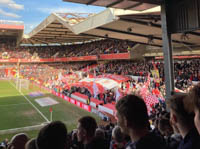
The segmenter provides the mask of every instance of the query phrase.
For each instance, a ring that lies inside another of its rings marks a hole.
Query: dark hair
[[[57,148],[62,149],[66,148],[67,142],[67,129],[64,123],[63,123],[59,121],[55,121],[50,123],[41,129],[36,140],[36,143],[39,148],[40,149],[53,149]]]
[[[87,136],[92,137],[96,134],[95,133],[97,126],[96,120],[92,117],[90,116],[85,116],[81,118],[77,121],[80,123],[81,127],[85,129],[87,134]]]
[[[122,132],[119,126],[115,126],[112,131],[112,137],[114,137],[114,140],[118,143],[120,143],[124,141],[125,140],[125,136]]]
[[[25,148],[26,149],[37,149],[36,144],[36,139],[31,139],[26,143]]]
[[[147,111],[147,108],[145,103],[143,99],[135,95],[129,95],[125,96],[120,100],[117,102],[116,107],[117,110],[120,115],[124,116],[127,120],[131,124],[133,128],[137,129],[138,128],[143,128],[148,127],[149,123],[149,119]]]
[[[173,132],[173,128],[171,127],[170,120],[169,118],[161,117],[158,122],[158,127],[159,131],[166,134],[167,130],[171,129],[169,130],[171,130],[171,134],[170,134],[171,136]]]
[[[183,124],[188,124],[192,122],[193,122],[193,117],[194,115],[189,113],[186,109],[184,102],[184,100],[187,100],[187,96],[188,98],[187,94],[184,94],[180,95],[174,95],[168,99],[167,100],[167,105],[169,109],[174,111],[176,114],[178,118],[181,122]]]
[[[190,90],[189,95],[188,97],[190,98],[187,100],[192,102],[192,107],[190,108],[194,109],[195,106],[197,109],[200,109],[200,83],[199,83],[196,85]]]
[[[23,149],[25,148],[25,144],[27,143],[29,138],[28,138],[27,134],[23,133],[18,133],[20,134],[17,134],[14,136],[12,138],[10,142],[11,142],[8,146],[8,148]]]

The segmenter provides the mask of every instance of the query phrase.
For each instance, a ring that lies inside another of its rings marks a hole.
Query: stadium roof
[[[94,14],[79,13],[73,14],[75,13],[53,13],[49,16],[41,23],[27,35],[24,36],[24,38],[21,43],[24,44],[41,44],[60,43],[64,43],[81,42],[86,41],[97,38],[95,37],[89,36],[75,35],[72,26],[84,20],[85,20],[86,17],[93,15]]]
[[[155,7],[161,3],[161,0],[62,0],[68,2],[80,3],[88,5],[93,5],[107,7],[118,8],[128,10],[126,9],[132,10],[141,11],[149,9]]]
[[[109,38],[127,40],[133,41],[139,43],[146,44],[154,46],[162,47],[162,34],[160,12],[160,6],[146,10],[142,11],[134,11],[118,9],[111,8],[107,9],[102,12],[98,14],[90,14],[81,18],[79,14],[77,18],[71,17],[66,17],[66,15],[73,15],[69,13],[62,14],[54,13],[52,14],[46,19],[37,27],[29,34],[30,39],[24,39],[23,43],[40,43],[40,44],[47,43],[65,43],[74,42],[87,41],[98,38]],[[193,47],[199,45],[200,31],[193,32],[189,32],[184,34],[174,34],[172,37],[172,43],[174,47]]]
[[[76,34],[80,34],[90,35],[107,38],[113,38],[133,41],[135,42],[157,46],[162,46],[162,33],[161,24],[160,11],[160,7],[154,7],[156,8],[149,9],[145,11],[139,12],[135,11],[131,11],[131,13],[127,13],[127,10],[112,9],[112,8],[106,10],[92,17],[90,17],[83,21],[73,26],[73,28]],[[196,32],[192,32],[185,34],[179,34],[173,35],[172,41],[174,46],[178,47],[183,46],[193,46],[198,45],[200,35],[197,30]]]
[[[21,40],[23,35],[24,30],[24,26],[23,22],[17,21],[16,21],[0,20],[0,42],[4,42],[4,40],[13,39],[11,40],[16,41],[17,45]]]

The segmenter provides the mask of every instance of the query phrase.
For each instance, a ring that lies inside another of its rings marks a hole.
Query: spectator
[[[116,116],[117,116],[119,126],[121,127],[123,133],[124,133],[130,136],[132,142],[129,144],[128,148],[131,149],[143,149],[152,148],[159,149],[163,149],[165,148],[165,144],[161,137],[154,133],[149,131],[149,120],[147,112],[147,108],[144,101],[140,97],[133,95],[127,95],[117,102],[116,106],[117,112]]]
[[[35,143],[36,145],[36,139],[31,139],[26,143],[25,148],[26,149],[37,149]]]
[[[8,146],[8,139],[6,138],[2,143],[1,141],[0,146],[7,148]]]
[[[115,127],[112,131],[112,141],[110,143],[110,149],[125,149],[126,141],[125,140],[125,136],[122,132],[119,126],[115,126]]]
[[[102,149],[106,148],[105,145],[106,145],[105,142],[104,142],[100,139],[99,138],[95,138],[95,133],[97,126],[96,120],[92,117],[88,116],[87,116],[80,118],[78,121],[78,131],[77,133],[78,141],[82,143],[82,145],[80,145],[80,148],[85,149]]]
[[[106,139],[105,133],[106,133],[104,129],[100,128],[97,128],[95,132],[95,138],[102,142],[104,142],[105,145],[103,146],[107,149],[109,148],[109,144],[108,139]]]
[[[181,136],[178,134],[174,134],[173,132],[173,128],[171,126],[169,117],[162,116],[160,119],[158,124],[158,128],[161,133],[164,137],[165,141],[166,141],[167,149],[177,149],[179,145],[181,140],[182,140]]]
[[[186,105],[188,106],[189,110],[195,113],[194,122],[200,136],[200,83],[199,83],[193,87],[189,93],[188,99],[186,101]]]
[[[168,99],[167,101],[167,105],[170,110],[170,118],[171,124],[175,132],[176,133],[180,133],[183,139],[180,143],[178,149],[195,149],[200,148],[199,144],[198,143],[200,138],[196,129],[194,126],[193,120],[194,116],[186,111],[184,104],[184,100],[186,100],[187,95],[175,95]]]
[[[161,117],[158,123],[158,128],[162,135],[168,137],[172,135],[173,133],[173,129],[170,124],[170,120],[167,118],[162,117],[162,119]]]
[[[105,133],[103,129],[99,128],[97,128],[95,132],[95,136],[96,138],[105,139]]]
[[[67,129],[64,123],[63,123],[59,121],[54,121],[45,126],[41,129],[35,142],[36,146],[37,149],[66,149],[67,147]]]
[[[19,133],[21,134],[18,134],[12,137],[12,138],[8,146],[8,149],[25,149],[25,145],[28,141],[28,139],[29,139],[27,135],[23,133]]]

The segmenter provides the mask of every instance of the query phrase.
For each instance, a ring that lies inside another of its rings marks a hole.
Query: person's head
[[[105,139],[105,133],[103,129],[99,128],[97,128],[95,132],[95,137],[98,138]]]
[[[193,87],[190,91],[187,99],[186,104],[188,107],[190,112],[194,112],[195,113],[194,122],[197,129],[200,135],[200,83],[199,83]]]
[[[83,117],[78,120],[77,133],[78,141],[81,142],[85,143],[89,141],[92,138],[94,138],[96,129],[97,128],[97,124],[95,119],[93,117],[89,116],[85,116]]]
[[[166,118],[160,118],[159,122],[158,123],[158,129],[161,133],[163,136],[171,136],[173,133],[173,129],[170,123],[170,119]]]
[[[193,115],[188,112],[187,112],[184,102],[185,99],[186,101],[187,95],[185,94],[181,94],[177,95],[174,95],[168,99],[167,100],[167,107],[169,108],[170,112],[170,122],[173,128],[175,133],[180,133],[180,129],[178,128],[183,127],[189,127],[193,125]]]
[[[77,129],[75,129],[72,131],[72,135],[70,136],[72,136],[72,140],[77,140]]]
[[[149,124],[149,119],[146,105],[143,99],[135,95],[128,95],[126,96],[125,96],[120,100],[117,102],[116,107],[117,112],[116,114],[118,121],[118,123],[122,130],[125,134],[129,134],[129,129],[138,130],[140,130],[148,128]]]
[[[36,139],[31,139],[26,143],[25,148],[26,149],[37,149],[36,146]]]
[[[112,138],[118,143],[120,143],[124,141],[125,140],[125,136],[122,132],[120,127],[119,126],[115,126],[113,130],[112,131]]]
[[[27,142],[29,138],[28,137],[25,133],[18,133],[20,134],[15,134],[17,135],[13,136],[8,146],[8,149],[25,149],[25,145]]]
[[[7,145],[9,141],[8,142],[8,138],[7,137],[4,141]]]
[[[37,145],[39,149],[53,149],[57,148],[61,149],[65,149],[67,145],[67,129],[64,123],[63,123],[59,121],[54,121],[43,127],[40,131],[36,140],[36,147]]]

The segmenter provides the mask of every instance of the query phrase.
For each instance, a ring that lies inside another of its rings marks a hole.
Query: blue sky
[[[47,17],[53,12],[69,12],[88,13],[97,13],[102,11],[106,8],[100,7],[90,6],[79,4],[64,2],[61,0],[0,0],[0,20],[6,20],[23,21],[25,26],[25,33],[29,33],[31,31]]]

